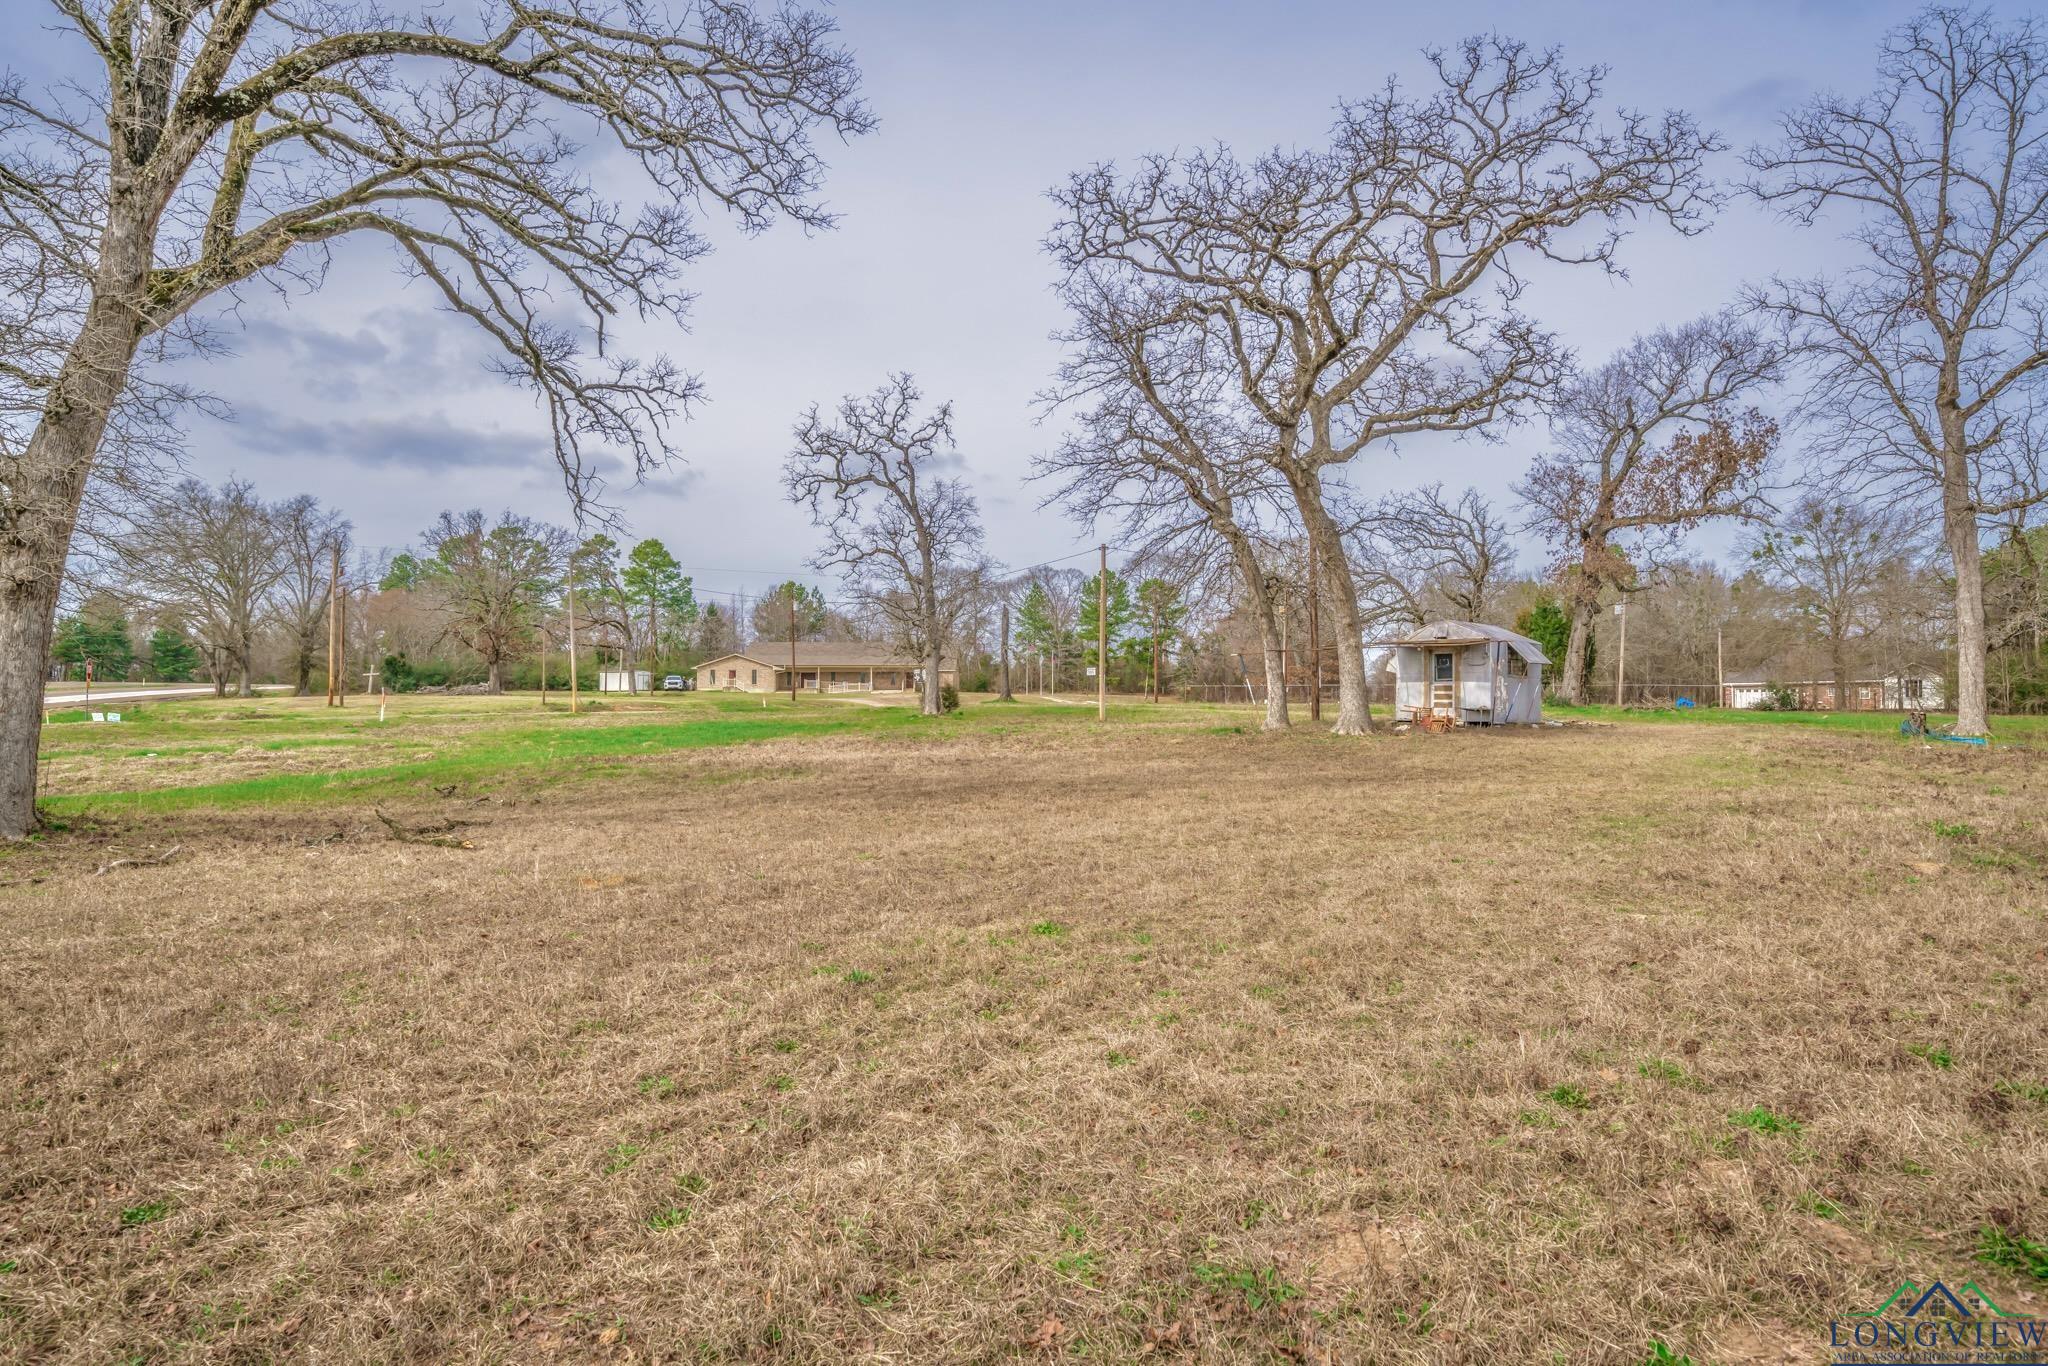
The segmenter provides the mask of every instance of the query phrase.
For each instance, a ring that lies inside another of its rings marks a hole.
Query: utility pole
[[[1106,607],[1107,601],[1107,548],[1105,543],[1099,547],[1100,552],[1098,582],[1098,661],[1097,668],[1098,690],[1098,721],[1106,721],[1106,698],[1107,644],[1108,640]]]
[[[790,680],[790,694],[793,706],[798,700],[797,658],[796,639],[797,634],[795,593],[791,592],[788,598],[789,608],[790,656],[789,676]],[[821,696],[823,691],[821,683]]]
[[[548,684],[546,650],[547,636],[544,618],[539,633],[540,677],[539,685],[541,706],[544,711],[547,705],[547,688]]]
[[[328,628],[328,679],[327,706],[339,705],[338,690],[341,674],[339,645],[340,583],[340,546],[338,542],[331,546],[329,619]]]
[[[1320,721],[1320,696],[1322,676],[1319,640],[1315,541],[1312,535],[1308,539],[1307,595],[1309,646],[1313,662],[1311,682],[1310,717],[1312,721]]]
[[[1625,593],[1622,601],[1616,604],[1615,612],[1619,620],[1619,636],[1617,654],[1617,679],[1615,689],[1615,704],[1618,708],[1623,705],[1625,694],[1625,668],[1627,605]]]
[[[1719,707],[1724,705],[1725,693],[1725,671],[1723,641],[1723,626],[1717,622],[1716,640],[1717,660],[1717,690],[1714,706]]]
[[[1013,701],[1010,674],[1010,620],[1009,605],[1006,599],[1001,605],[1000,697],[1000,701]]]

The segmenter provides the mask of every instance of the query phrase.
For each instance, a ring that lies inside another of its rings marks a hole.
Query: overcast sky
[[[1768,134],[1776,112],[1816,88],[1860,90],[1871,84],[1877,39],[1913,7],[1902,3],[1454,3],[993,0],[850,0],[834,9],[881,124],[876,134],[831,149],[826,197],[843,221],[822,236],[781,229],[750,239],[710,222],[717,249],[687,281],[699,296],[688,331],[628,329],[630,345],[667,351],[704,378],[709,401],[677,434],[680,467],[642,487],[612,490],[634,536],[661,536],[705,590],[755,590],[803,569],[816,541],[804,514],[783,501],[776,476],[799,410],[909,369],[930,396],[955,400],[960,445],[997,557],[1018,566],[1072,553],[1096,538],[1038,506],[1027,461],[1058,437],[1032,403],[1057,363],[1051,266],[1039,245],[1052,220],[1046,189],[1086,164],[1222,141],[1242,152],[1320,140],[1338,101],[1368,92],[1389,74],[1419,78],[1421,48],[1491,29],[1610,67],[1609,99],[1639,109],[1687,108],[1738,149]],[[239,359],[209,365],[203,382],[234,405],[236,420],[195,428],[192,463],[202,477],[246,476],[272,497],[307,491],[345,510],[366,546],[404,547],[445,507],[506,508],[562,520],[566,507],[541,418],[524,394],[485,374],[486,344],[395,274],[386,242],[344,244],[324,292],[307,298],[244,290]],[[1827,264],[1841,250],[1830,234],[1798,231],[1737,202],[1703,239],[1643,230],[1623,247],[1626,282],[1583,271],[1544,280],[1524,304],[1591,362],[1639,331],[1722,305],[1747,278]],[[1366,456],[1353,481],[1371,491],[1431,481],[1476,485],[1502,501],[1543,436],[1526,425],[1497,445],[1446,442]],[[32,71],[53,57],[23,53]]]

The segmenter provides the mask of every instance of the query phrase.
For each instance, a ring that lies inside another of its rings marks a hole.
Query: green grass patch
[[[1732,1113],[1729,1117],[1730,1123],[1763,1135],[1796,1135],[1802,1130],[1802,1123],[1796,1119],[1780,1115],[1764,1106],[1757,1106],[1745,1111]]]
[[[1302,1289],[1286,1280],[1276,1266],[1232,1267],[1211,1263],[1198,1263],[1191,1269],[1197,1280],[1207,1288],[1224,1293],[1233,1292],[1242,1298],[1246,1306],[1254,1311],[1280,1307],[1303,1296]]]
[[[127,1207],[121,1210],[119,1217],[122,1227],[138,1227],[162,1221],[171,1212],[172,1204],[167,1200],[159,1200]]]
[[[1976,1255],[1980,1261],[2031,1279],[2048,1282],[2048,1245],[2011,1233],[1992,1225],[1981,1227]]]

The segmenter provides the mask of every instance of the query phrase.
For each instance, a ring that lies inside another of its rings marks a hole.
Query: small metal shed
[[[1396,720],[1409,721],[1427,717],[1447,718],[1454,724],[1541,724],[1544,668],[1551,662],[1535,641],[1502,627],[1482,623],[1450,620],[1429,623],[1389,643],[1394,656],[1387,667],[1395,674]]]

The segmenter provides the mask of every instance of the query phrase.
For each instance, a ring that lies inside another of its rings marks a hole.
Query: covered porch
[[[897,668],[864,667],[837,669],[797,669],[796,686],[798,690],[828,694],[885,691],[904,691],[916,686],[916,671]],[[776,690],[789,691],[791,684],[791,671],[786,667],[776,671]]]

